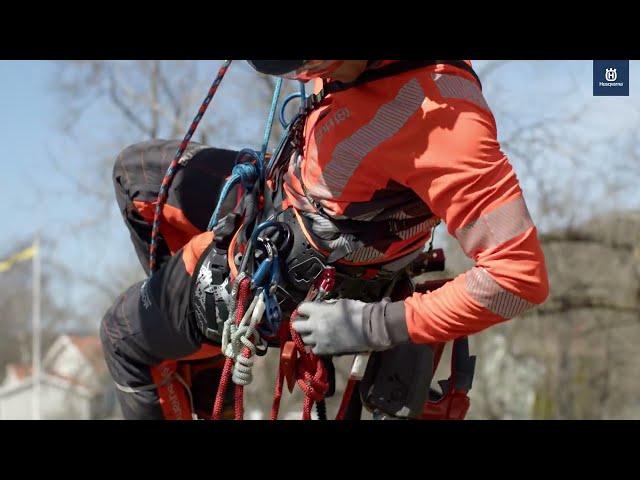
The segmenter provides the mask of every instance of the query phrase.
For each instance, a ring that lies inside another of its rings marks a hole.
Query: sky
[[[49,173],[45,166],[46,145],[56,139],[53,120],[56,107],[55,98],[47,93],[51,67],[48,62],[38,61],[2,61],[0,65],[0,71],[3,87],[0,91],[0,141],[4,146],[5,156],[0,183],[3,199],[0,212],[5,221],[1,233],[2,246],[7,246],[23,237],[34,233],[36,225],[40,225],[45,218],[39,210],[37,199],[33,194],[32,186],[35,179],[45,180]],[[0,252],[6,250],[0,247]]]
[[[2,226],[0,230],[0,259],[12,253],[38,232],[57,240],[49,251],[43,252],[51,262],[61,263],[83,272],[108,272],[109,265],[124,261],[138,262],[128,244],[127,231],[115,211],[105,212],[105,221],[112,232],[108,246],[98,239],[87,238],[70,230],[70,226],[87,211],[83,199],[73,192],[65,179],[52,163],[54,157],[66,168],[73,169],[85,162],[85,152],[79,151],[60,128],[60,118],[66,107],[52,85],[56,74],[54,61],[0,61],[0,144],[5,152],[0,180]],[[638,128],[637,96],[640,91],[640,62],[631,62],[630,83],[630,97],[593,97],[592,92],[592,61],[546,61],[541,62],[513,62],[501,68],[484,87],[484,93],[490,106],[493,98],[500,98],[503,107],[522,117],[543,118],[551,113],[570,109],[581,103],[589,105],[591,113],[580,119],[574,134],[594,138]],[[232,89],[228,87],[226,94],[203,121],[210,121],[212,115],[234,116],[236,122],[250,122],[257,135],[266,112],[256,112],[254,117],[240,118],[233,106]],[[79,308],[87,308],[87,290],[80,284],[69,285],[68,280],[59,279],[53,286],[55,293]],[[80,118],[85,131],[102,133],[102,137],[108,136],[109,116],[114,113],[98,107],[92,109]],[[508,116],[496,118],[500,135],[509,133],[511,120]],[[600,155],[594,155],[589,162],[606,162],[611,149],[603,143]],[[218,63],[202,62],[201,67],[215,72]],[[638,207],[638,198],[630,195],[627,207]],[[523,181],[524,192],[535,187]],[[512,159],[520,177],[524,174],[517,169],[517,159]],[[478,70],[486,63],[477,60]],[[195,113],[198,104],[192,105]]]

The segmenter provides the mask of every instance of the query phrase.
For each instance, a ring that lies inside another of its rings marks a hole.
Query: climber
[[[294,246],[287,260],[292,288],[284,288],[294,305],[300,302],[295,283],[309,284],[310,279],[296,276],[312,261],[335,265],[340,279],[335,297],[322,302],[302,302],[293,326],[316,355],[329,355],[386,350],[402,344],[437,344],[475,333],[511,318],[543,302],[549,293],[544,257],[516,175],[500,147],[495,122],[469,61],[402,62],[389,60],[279,61],[253,61],[249,63],[261,73],[315,82],[305,117],[286,148],[274,157],[274,174],[268,177],[273,212],[294,228]],[[229,316],[230,294],[228,276],[239,271],[241,247],[234,212],[245,196],[241,185],[225,201],[220,228],[205,232],[223,178],[230,172],[238,153],[191,144],[164,206],[159,268],[150,278],[131,287],[117,299],[102,321],[101,336],[109,369],[118,387],[118,395],[125,418],[190,418],[195,411],[209,411],[211,405],[183,386],[178,361],[188,359],[206,363],[206,379],[217,378],[220,365],[219,326]],[[113,171],[119,206],[144,267],[149,244],[154,200],[176,142],[153,141],[128,147],[120,156]],[[440,219],[476,265],[432,293],[413,293],[404,271],[420,253]]]

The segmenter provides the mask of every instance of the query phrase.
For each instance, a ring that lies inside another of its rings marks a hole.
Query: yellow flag
[[[22,261],[28,260],[34,257],[37,253],[37,246],[33,245],[17,253],[5,260],[0,262],[0,273],[7,271],[12,268],[14,264]]]

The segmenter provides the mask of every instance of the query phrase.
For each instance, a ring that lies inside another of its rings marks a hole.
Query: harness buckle
[[[304,107],[306,112],[312,111],[319,106],[326,96],[324,90],[322,90],[316,94],[311,94],[306,98]]]
[[[318,277],[323,273],[325,266],[323,262],[318,258],[314,256],[315,257],[310,257],[292,266],[288,270],[289,274],[299,288],[304,289],[311,287]]]

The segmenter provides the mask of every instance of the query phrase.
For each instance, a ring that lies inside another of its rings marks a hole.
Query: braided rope
[[[298,314],[296,309],[292,314],[286,328],[281,335],[281,349],[287,338],[291,338],[295,345],[297,358],[295,368],[295,375],[296,383],[303,392],[304,396],[303,413],[302,420],[311,420],[311,410],[314,403],[322,402],[329,388],[328,372],[321,358],[311,352],[308,352],[298,332],[293,329],[293,323]],[[278,416],[280,403],[283,391],[284,371],[281,363],[279,367],[271,413],[271,419],[276,420]]]
[[[307,353],[304,343],[298,332],[294,330],[293,323],[297,314],[297,309],[291,317],[290,329],[291,335],[299,354],[296,370],[297,384],[301,389],[305,395],[303,409],[303,420],[311,420],[311,408],[315,402],[321,402],[324,398],[329,388],[328,373],[321,358],[310,352]]]
[[[285,375],[284,368],[281,357],[278,367],[272,406],[270,420],[277,420],[278,417],[283,390]],[[289,320],[283,320],[280,325],[278,333],[280,348],[282,349],[287,341],[289,340]]]
[[[226,346],[224,354],[235,361],[232,376],[233,384],[245,386],[251,383],[253,379],[252,370],[257,349],[256,343],[260,341],[260,336],[256,333],[256,328],[264,313],[265,309],[265,303],[261,292],[258,292],[239,325],[231,331],[230,340]]]
[[[157,266],[157,258],[158,238],[160,230],[162,211],[168,197],[168,192],[183,155],[186,150],[191,139],[227,71],[232,61],[233,60],[225,60],[212,83],[208,92],[190,126],[165,174],[158,194],[152,227],[151,240],[149,250],[149,262],[150,272],[153,273]]]
[[[235,322],[239,324],[244,316],[250,293],[250,279],[245,276],[239,276],[234,283],[232,291],[233,296],[236,300],[233,310],[233,314],[229,318],[235,318]],[[212,414],[212,417],[215,421],[221,419],[223,410],[225,394],[232,376],[233,364],[233,358],[227,356],[224,365],[217,391]],[[227,338],[229,342],[230,328],[226,328]],[[236,418],[238,412],[236,408]]]
[[[258,167],[251,163],[239,163],[233,167],[231,176],[229,178],[225,183],[220,193],[216,207],[210,219],[207,229],[210,232],[217,224],[220,211],[222,206],[232,187],[240,183],[243,185],[246,190],[250,190],[258,179],[259,174]]]

